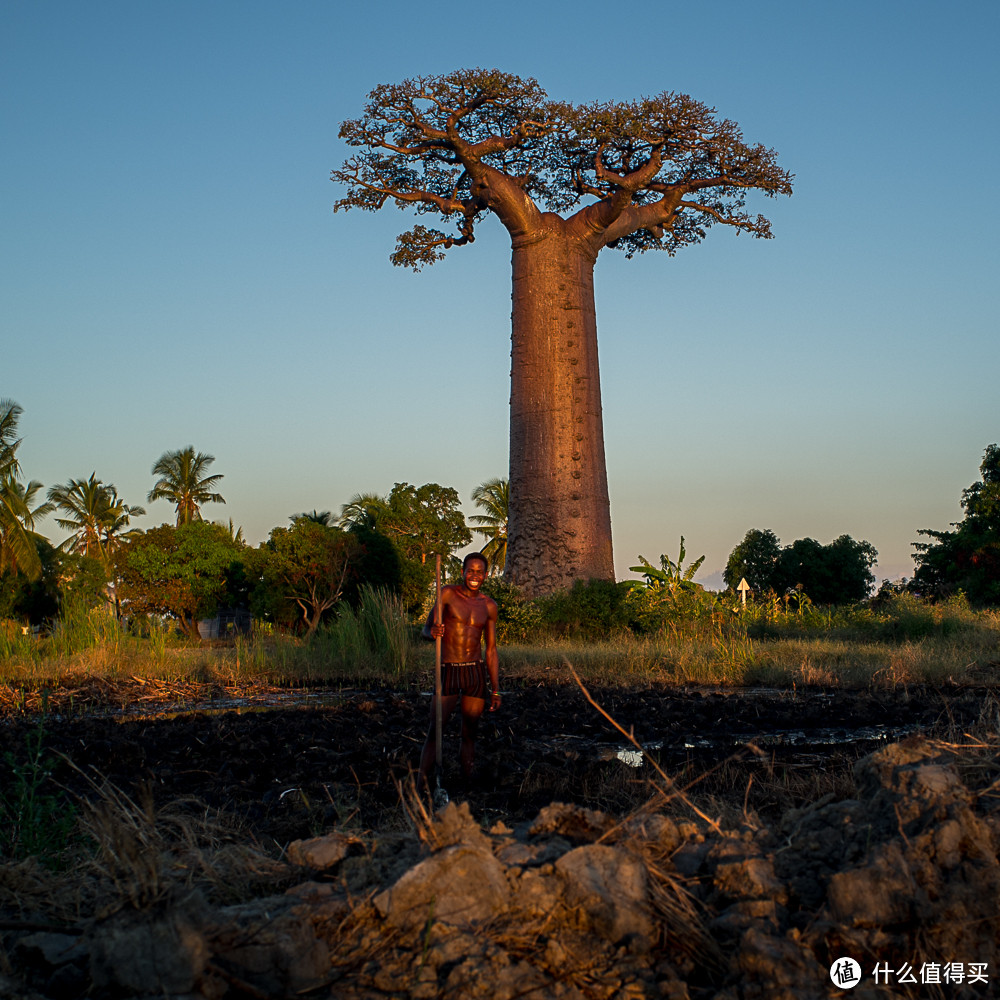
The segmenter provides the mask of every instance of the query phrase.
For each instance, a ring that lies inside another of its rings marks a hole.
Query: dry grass
[[[7,915],[17,915],[25,928],[54,930],[73,926],[88,913],[93,894],[91,885],[74,872],[55,872],[35,856],[19,861],[0,859],[0,911]]]
[[[946,637],[934,636],[897,643],[858,641],[821,637],[779,639],[756,644],[757,657],[753,673],[756,682],[784,687],[790,680],[802,685],[852,688],[875,687],[891,688],[907,684],[931,684],[980,682],[1000,679],[1000,640],[990,632],[985,634],[973,632]]]
[[[905,684],[1000,683],[1000,628],[990,616],[982,628],[895,642],[856,638],[837,638],[822,634],[756,639],[749,638],[745,633],[720,631],[700,636],[618,637],[600,642],[554,640],[533,646],[507,646],[501,651],[504,679],[532,683],[565,679],[564,660],[571,660],[583,681],[602,686],[701,685],[790,687],[794,685],[854,688],[890,688]]]
[[[0,861],[0,911],[19,914],[36,924],[41,918],[56,925],[72,925],[88,916],[104,916],[126,907],[142,909],[198,888],[210,899],[225,904],[244,901],[283,888],[295,880],[294,870],[270,857],[249,838],[248,832],[224,815],[192,799],[180,799],[155,807],[147,789],[134,798],[110,783],[87,777],[95,795],[80,801],[76,833],[65,864],[59,871],[46,868],[35,857],[20,862]]]

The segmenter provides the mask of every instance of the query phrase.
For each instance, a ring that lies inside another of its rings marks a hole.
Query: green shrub
[[[626,599],[626,616],[633,630],[645,634],[668,632],[674,634],[689,632],[693,635],[702,633],[712,622],[728,601],[726,597],[705,590],[699,585],[694,585],[694,589],[670,593],[660,589],[632,585]]]
[[[497,640],[499,644],[511,644],[527,641],[538,635],[541,625],[541,613],[537,604],[525,598],[518,587],[498,577],[489,577],[483,584],[483,592],[494,599],[498,607]]]
[[[541,623],[552,635],[590,639],[604,638],[630,628],[629,608],[627,604],[628,584],[594,579],[586,581],[578,580],[568,589],[535,600]]]

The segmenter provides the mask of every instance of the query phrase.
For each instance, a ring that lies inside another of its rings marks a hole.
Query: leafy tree
[[[860,601],[868,597],[875,582],[871,569],[877,560],[877,551],[868,541],[856,541],[846,533],[825,546],[811,538],[800,539],[783,549],[778,560],[776,575],[780,590],[801,589],[815,604],[830,604]]]
[[[919,530],[919,534],[929,537],[934,541],[914,543],[916,571],[910,585],[915,591],[932,596],[943,596],[962,590],[973,603],[984,605],[1000,605],[1000,446],[992,444],[986,448],[980,470],[982,478],[963,491],[961,502],[965,515],[961,521],[953,523],[954,531]]]
[[[372,494],[357,494],[342,509],[341,524],[347,527],[367,527],[390,539],[400,556],[402,597],[409,613],[414,613],[420,609],[434,573],[433,555],[440,554],[446,558],[458,549],[470,543],[472,537],[459,506],[459,497],[456,490],[433,483],[415,487],[407,483],[395,483],[387,498]]]
[[[0,399],[0,575],[22,573],[31,581],[37,580],[43,571],[37,547],[42,537],[34,530],[36,522],[52,511],[52,505],[47,502],[36,504],[35,499],[43,484],[33,479],[25,484],[21,480],[21,471],[17,456],[20,440],[16,437],[18,423],[23,410],[20,405],[8,399]]]
[[[425,563],[428,557],[437,553],[448,554],[469,543],[472,537],[459,506],[459,497],[456,490],[433,483],[415,487],[407,483],[396,483],[386,498],[371,494],[357,495],[343,507],[341,525],[366,524],[373,526],[394,541],[405,558]]]
[[[354,572],[350,575],[344,589],[344,599],[354,608],[359,606],[363,588],[401,595],[403,588],[402,565],[400,554],[391,540],[374,528],[363,524],[353,524],[347,530],[359,541],[360,549],[356,559]]]
[[[214,456],[194,451],[193,445],[185,449],[164,453],[152,467],[152,475],[160,477],[148,494],[148,503],[164,497],[175,504],[177,527],[201,520],[200,507],[207,502],[226,503],[225,499],[219,494],[212,491],[223,477],[221,474],[206,475],[206,470],[215,460]]]
[[[776,577],[776,569],[781,550],[778,538],[772,530],[750,529],[730,554],[722,577],[729,588],[735,590],[741,579],[745,578],[752,591],[759,595],[769,590],[777,590],[779,586]]]
[[[279,621],[283,615],[275,601],[297,608],[298,617],[305,626],[307,638],[313,635],[327,611],[340,600],[361,548],[360,541],[349,532],[305,518],[296,518],[290,528],[275,527],[261,548],[266,550],[266,556],[254,565],[259,566],[261,582],[255,596],[255,604],[259,607],[269,602]]]
[[[54,574],[57,590],[57,598],[60,612],[70,605],[87,609],[96,607],[107,599],[108,567],[97,559],[78,553],[68,553],[54,548]],[[43,580],[49,577],[49,570],[43,573]]]
[[[987,447],[980,468],[982,480],[976,482],[963,492],[961,505],[966,512],[965,519],[978,529],[994,530],[1000,527],[1000,446],[994,443]]]
[[[55,519],[60,527],[73,533],[62,545],[67,551],[95,557],[108,568],[110,557],[119,545],[122,533],[128,528],[132,517],[145,515],[146,511],[142,506],[130,506],[119,497],[115,485],[97,480],[95,472],[87,480],[71,479],[65,484],[52,487],[48,492],[48,501],[68,516]]]
[[[471,530],[488,540],[482,550],[482,554],[488,559],[491,574],[503,573],[505,568],[507,547],[507,533],[509,513],[509,480],[505,478],[494,478],[475,487],[472,493],[472,501],[485,513],[471,515],[470,519],[476,526]]]
[[[778,167],[774,150],[745,143],[738,126],[689,96],[671,93],[630,102],[578,105],[550,100],[536,81],[492,70],[472,69],[378,86],[359,118],[343,122],[339,136],[357,150],[331,177],[348,189],[335,208],[375,211],[390,203],[457,222],[450,234],[419,224],[400,236],[392,263],[417,269],[442,258],[446,249],[474,242],[476,223],[492,212],[511,235],[513,277],[509,538],[506,575],[534,594],[562,590],[578,578],[613,578],[612,542],[599,383],[593,268],[605,246],[632,255],[657,248],[671,254],[702,239],[715,223],[765,239],[771,235],[768,220],[745,210],[746,191],[755,189],[769,196],[791,193],[791,175]]]
[[[70,553],[55,547],[42,537],[37,547],[41,568],[40,576],[30,581],[21,573],[5,576],[0,591],[0,620],[7,618],[25,619],[35,626],[52,621],[70,605],[85,609],[96,607],[106,600],[107,573],[103,564],[97,559],[80,554]]]
[[[118,592],[123,606],[130,615],[165,614],[176,617],[185,631],[194,638],[198,637],[197,620],[214,616],[221,605],[227,603],[228,594],[227,585],[245,556],[245,547],[231,537],[224,526],[203,521],[195,521],[176,527],[166,525],[135,533],[125,540],[115,556],[114,563],[118,578]]]

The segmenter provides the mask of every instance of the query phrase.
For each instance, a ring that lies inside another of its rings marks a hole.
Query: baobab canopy
[[[511,234],[513,272],[510,509],[506,576],[532,593],[553,591],[579,578],[613,578],[610,515],[604,453],[592,268],[604,246],[622,250],[628,256],[656,248],[672,253],[702,239],[711,226],[721,223],[766,239],[771,235],[768,219],[745,211],[746,191],[754,189],[770,195],[791,193],[791,175],[778,167],[774,150],[746,143],[738,126],[689,96],[669,92],[631,102],[598,102],[578,106],[549,99],[537,82],[492,70],[475,69],[381,85],[372,91],[362,117],[342,124],[340,137],[360,150],[331,175],[348,190],[335,208],[381,209],[388,201],[440,219],[446,230],[418,224],[399,237],[392,263],[417,269],[442,258],[446,249],[474,242],[477,220],[492,211]]]

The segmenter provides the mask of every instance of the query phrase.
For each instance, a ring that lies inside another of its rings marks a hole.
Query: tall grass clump
[[[343,601],[334,620],[320,627],[312,643],[312,655],[321,657],[333,672],[342,676],[398,678],[405,674],[410,650],[410,629],[402,600],[399,596],[380,589],[365,586],[361,589],[357,609]]]
[[[361,590],[358,613],[370,650],[387,661],[393,672],[399,677],[406,669],[410,640],[410,632],[402,599],[399,595],[365,585]]]
[[[273,655],[269,647],[270,630],[257,621],[253,621],[249,635],[237,633],[234,638],[234,668],[237,675],[252,678],[266,677],[274,670]]]
[[[5,662],[16,661],[31,663],[38,659],[41,654],[37,637],[32,634],[30,630],[17,621],[3,620],[0,624],[0,660]]]
[[[64,657],[85,651],[100,648],[111,654],[120,653],[127,634],[111,607],[105,604],[90,608],[75,602],[66,602],[46,642],[47,652],[58,657]]]

